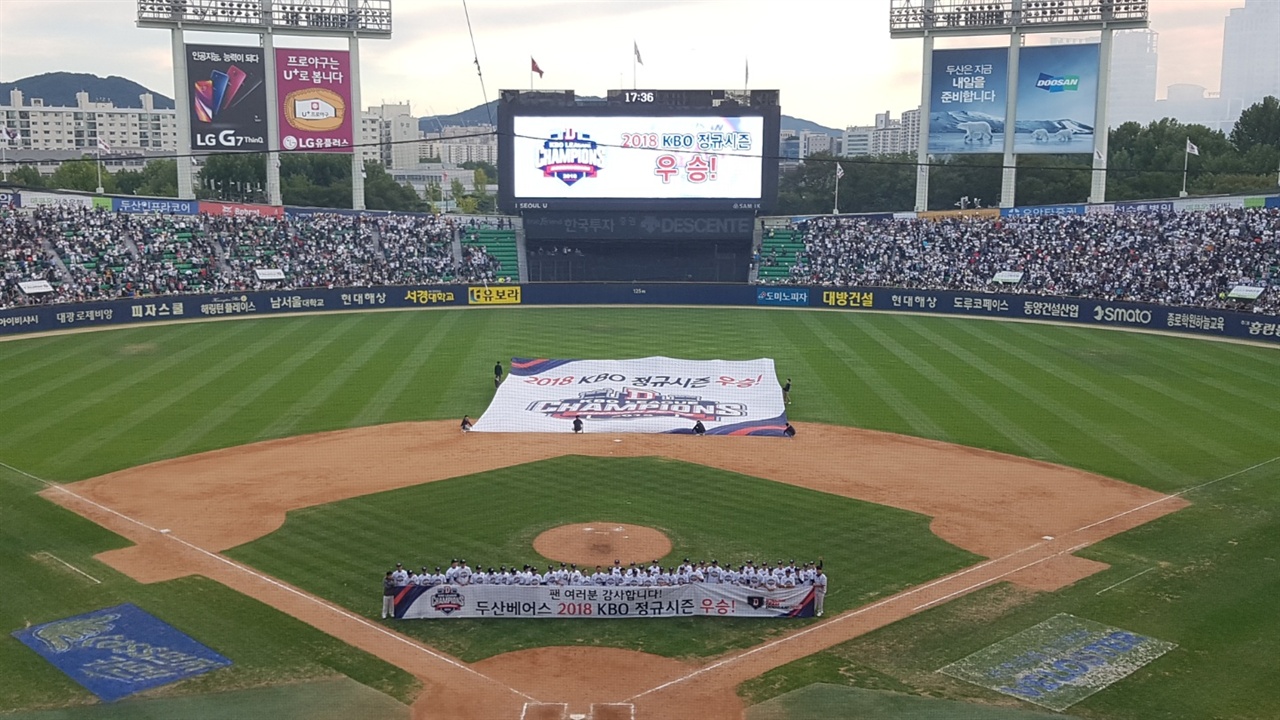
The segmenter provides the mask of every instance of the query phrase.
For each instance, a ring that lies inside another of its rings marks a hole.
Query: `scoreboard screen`
[[[776,91],[753,91],[751,95],[729,97],[725,91],[611,91],[609,99],[576,98],[571,91],[544,93],[503,92],[498,111],[500,207],[507,212],[574,210],[610,210],[765,211],[771,208],[777,192],[777,148],[780,113]]]
[[[762,182],[763,118],[758,116],[719,117],[708,116],[623,117],[563,116],[559,117],[517,116],[513,124],[513,196],[516,200],[537,199],[759,199]]]

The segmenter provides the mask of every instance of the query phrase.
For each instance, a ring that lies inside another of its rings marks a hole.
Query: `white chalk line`
[[[421,652],[437,660],[497,685],[531,702],[534,698],[493,678],[483,674],[466,665],[434,651],[384,627],[321,599],[285,584],[222,555],[209,551],[179,537],[167,529],[162,530],[76,493],[62,485],[41,478],[1,461],[0,466],[32,479],[88,505],[99,509],[135,525],[173,540],[197,552],[227,565],[232,568],[321,607],[339,616],[362,625]]]
[[[1139,572],[1133,575],[1103,589],[1094,594],[1096,595],[1100,595],[1112,589],[1130,581],[1153,570],[1157,569],[1158,566],[1154,566]]]
[[[690,680],[703,674],[736,662],[757,653],[799,638],[818,630],[824,630],[834,624],[921,592],[943,582],[949,582],[961,576],[1042,546],[1051,541],[1043,541],[984,562],[958,572],[916,587],[877,602],[840,615],[829,621],[816,624],[798,632],[752,648],[742,653],[720,660],[630,697],[626,701],[633,701],[644,696]],[[1077,533],[1112,521],[1152,506],[1245,473],[1279,460],[1280,455],[1270,459],[1206,482],[1176,492],[1068,532],[1066,535]],[[1060,555],[1076,551],[1090,543],[1083,543],[1072,548],[1040,559],[1014,570],[978,583],[962,592],[978,588],[1013,573]]]
[[[568,703],[551,703],[535,701],[528,701],[524,703],[520,716],[521,720],[525,720],[530,707],[557,707],[561,709],[560,717],[563,718],[568,712]]]
[[[60,563],[75,572],[83,576],[96,584],[102,584],[102,581],[84,571],[65,561],[50,552],[45,551],[34,554],[32,558],[38,558],[42,556],[50,558]]]

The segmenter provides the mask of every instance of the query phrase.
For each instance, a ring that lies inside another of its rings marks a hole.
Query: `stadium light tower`
[[[362,131],[359,62],[359,38],[390,39],[392,31],[391,0],[137,0],[137,23],[139,27],[171,30],[177,119],[178,175],[179,199],[195,199],[191,163],[185,158],[191,154],[191,127],[192,101],[188,84],[185,30],[259,35],[263,51],[264,79],[267,98],[266,127],[267,154],[266,171],[269,203],[282,205],[279,177],[279,131],[277,75],[275,64],[274,35],[347,37],[350,57],[350,107],[342,109],[351,120],[354,146],[360,144]],[[352,208],[364,209],[364,185],[362,155],[358,147],[352,147]]]
[[[1105,202],[1107,155],[1107,103],[1113,35],[1115,30],[1148,28],[1149,22],[1148,0],[890,0],[889,26],[891,38],[923,38],[922,120],[918,148],[916,211],[928,210],[930,104],[933,93],[931,80],[935,37],[1010,36],[1002,185],[1000,207],[1013,207],[1016,179],[1014,133],[1006,131],[1016,122],[1016,112],[1019,50],[1025,34],[1053,32],[1101,32],[1095,118],[1091,191],[1089,201],[1095,203]]]

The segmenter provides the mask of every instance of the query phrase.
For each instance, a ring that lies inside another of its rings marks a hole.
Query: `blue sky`
[[[529,88],[529,57],[535,57],[546,76],[536,86],[595,94],[632,84],[632,42],[638,44],[644,63],[637,71],[638,86],[669,88],[742,87],[748,61],[751,87],[781,89],[784,112],[835,127],[870,123],[875,113],[890,110],[895,115],[919,104],[920,41],[889,39],[887,26],[888,0],[467,0],[489,100],[502,88]],[[0,82],[56,70],[126,76],[167,95],[173,90],[169,33],[137,28],[135,0],[0,0]],[[394,0],[394,38],[361,44],[363,105],[408,100],[416,115],[449,114],[483,102],[461,0]],[[1245,0],[1151,0],[1152,28],[1160,33],[1160,97],[1168,84],[1182,81],[1218,90],[1223,17]],[[276,44],[286,47],[343,47],[346,43],[282,37]],[[255,42],[255,37],[190,33],[188,42]],[[994,43],[989,37],[971,41],[938,41],[938,48]]]

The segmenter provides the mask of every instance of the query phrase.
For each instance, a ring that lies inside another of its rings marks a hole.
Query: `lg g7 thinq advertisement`
[[[191,148],[195,153],[248,151],[259,152],[267,150],[267,109],[262,48],[248,46],[186,45],[187,72],[191,105]]]

